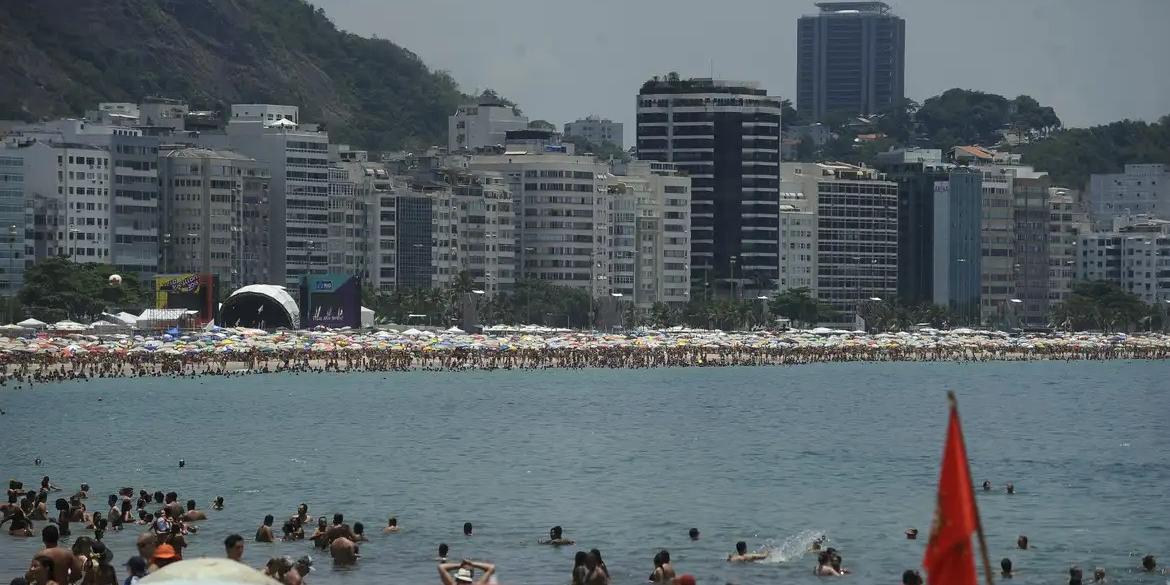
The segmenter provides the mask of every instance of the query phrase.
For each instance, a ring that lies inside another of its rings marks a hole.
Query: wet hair
[[[214,501],[217,505],[222,505],[225,499],[221,496],[217,496]]]
[[[918,572],[908,569],[902,574],[902,585],[919,585],[922,583],[922,579]]]
[[[575,553],[574,562],[574,568],[583,566],[585,564],[588,554],[584,551],[579,551]]]
[[[736,550],[738,554],[745,554],[747,546],[745,541],[740,541],[736,543]]]
[[[189,499],[186,503],[186,507],[188,511],[194,511],[196,508],[196,504],[195,500],[191,499]]]
[[[439,556],[444,558],[447,556],[449,549],[448,545],[445,543],[440,543],[438,548],[438,552]]]
[[[131,510],[131,504],[129,500],[123,500],[121,506],[121,511],[125,513],[126,512],[130,512]]]
[[[472,534],[473,530],[473,525],[469,522],[465,522],[463,526],[463,534],[468,535]]]
[[[176,492],[172,491],[167,493],[165,497],[166,502],[169,503],[177,501],[178,497]]]
[[[224,542],[224,546],[226,551],[230,551],[237,544],[244,540],[242,536],[238,534],[231,534],[225,538]]]
[[[832,556],[827,550],[819,553],[817,559],[818,565],[823,565],[828,564],[832,561]]]
[[[318,526],[321,527],[327,526],[327,520],[325,516],[322,516],[318,518]]]
[[[90,537],[84,536],[76,538],[71,548],[74,555],[88,554],[92,549],[94,542]]]
[[[69,510],[70,504],[69,506],[69,501],[63,498],[59,498],[55,500],[55,509],[59,511],[64,511]]]
[[[589,554],[593,556],[596,560],[599,565],[603,565],[604,563],[601,553],[598,548],[590,549]]]
[[[1005,557],[1001,561],[1000,563],[1002,571],[1006,573],[1011,572],[1012,568],[1012,562],[1010,559]]]
[[[660,551],[659,555],[660,555],[664,564],[666,564],[670,563],[670,555],[668,551],[664,549],[664,550]]]
[[[1154,556],[1147,554],[1142,559],[1142,564],[1143,568],[1147,571],[1153,571],[1156,567],[1156,561]]]
[[[690,538],[692,539],[696,539],[698,538],[700,533],[698,529],[693,527],[689,529],[688,533]]]
[[[661,552],[655,554],[653,559],[653,563],[656,568],[661,567],[664,563],[663,558]]]
[[[80,487],[81,492],[82,491],[89,491],[90,487],[88,483],[82,483]]]
[[[359,522],[355,522],[353,526],[353,530],[356,535],[360,535],[364,533],[364,527],[363,523]]]
[[[333,523],[336,524],[342,524],[344,519],[343,514],[339,513],[335,513],[333,516]]]
[[[42,542],[47,545],[51,544],[55,546],[60,537],[60,532],[58,527],[53,524],[48,524],[41,530]],[[52,548],[50,545],[48,548]]]
[[[110,494],[107,499],[107,501],[108,505],[112,507],[113,506],[118,502],[118,496],[115,494]]]
[[[1017,544],[1018,548],[1023,549],[1027,549],[1028,545],[1028,537],[1024,535],[1020,535],[1017,540]]]
[[[157,491],[153,494],[153,498],[156,503],[163,503],[164,499],[164,495],[162,491]]]
[[[397,517],[390,517],[388,520],[388,526],[394,527],[397,526],[398,522],[396,518]]]
[[[562,535],[563,531],[562,527],[558,525],[551,528],[550,531],[550,536],[555,539],[559,539]]]
[[[1074,566],[1069,569],[1069,585],[1081,585],[1083,578],[1083,571],[1078,567]]]
[[[264,526],[272,526],[274,522],[274,516],[270,514],[269,514],[264,517],[263,522]]]

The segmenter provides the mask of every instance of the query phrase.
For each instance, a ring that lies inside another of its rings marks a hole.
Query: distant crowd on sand
[[[183,502],[176,493],[122,487],[107,497],[105,511],[88,509],[91,487],[84,483],[71,497],[56,497],[62,491],[45,476],[37,489],[26,489],[21,481],[10,481],[0,526],[7,524],[10,538],[30,538],[39,534],[44,546],[34,554],[24,575],[13,578],[10,585],[119,585],[134,585],[139,579],[182,561],[190,540],[198,538],[200,524],[212,521],[192,498]],[[251,538],[256,543],[306,541],[306,554],[296,558],[282,556],[270,558],[259,571],[285,585],[303,585],[313,570],[314,562],[308,551],[327,552],[335,566],[358,566],[363,560],[360,544],[370,539],[361,521],[348,524],[341,513],[313,518],[308,504],[300,503],[293,514],[278,523],[274,515],[265,516]],[[454,558],[447,543],[438,543],[435,561],[441,585],[497,583],[497,566],[489,562]],[[572,568],[566,567],[566,579],[573,585],[609,585],[611,577],[600,550],[577,551]],[[842,564],[842,553],[829,545],[823,535],[814,540],[805,552],[816,557],[813,573],[820,577],[842,577],[852,572]],[[673,585],[695,585],[695,577],[677,569],[669,551],[661,549],[654,557],[648,582]],[[116,555],[102,540],[109,531],[137,530],[136,551],[119,565],[113,561]],[[740,540],[726,559],[732,563],[748,563],[769,560],[772,550],[749,551],[746,542]],[[225,558],[242,563],[247,539],[234,533],[223,540]],[[565,536],[562,526],[555,526],[532,544],[556,547],[573,546],[577,543]],[[392,538],[403,529],[393,515],[375,538]],[[1146,555],[1134,571],[1162,574],[1153,555]],[[902,574],[903,585],[924,585],[920,572],[910,569]],[[1012,560],[1004,557],[1001,562],[1001,577],[1005,580],[1016,575]],[[1070,567],[1068,585],[1082,585],[1082,570]],[[215,497],[209,509],[215,516],[227,506],[223,497]],[[1094,569],[1093,583],[1106,583],[1105,569]],[[471,538],[475,531],[471,522],[462,526],[463,538]],[[1021,535],[1016,543],[1019,550],[1029,549],[1028,537]],[[904,533],[908,540],[918,539],[918,529],[910,528]],[[700,539],[699,529],[691,528],[687,536],[694,542]],[[981,486],[984,492],[993,490],[989,480]],[[1004,491],[1013,495],[1016,489],[1009,482]],[[125,569],[123,580],[119,581],[119,566]],[[62,546],[69,539],[72,546]]]
[[[226,375],[283,372],[345,372],[534,370],[556,368],[619,368],[775,366],[831,362],[967,362],[1045,360],[1110,360],[1117,359],[1158,360],[1170,358],[1170,345],[1065,345],[977,347],[943,346],[925,347],[860,345],[763,347],[705,347],[694,345],[675,347],[648,347],[630,346],[523,349],[468,348],[412,349],[258,350],[217,353],[168,354],[160,353],[105,353],[64,354],[0,353],[0,387],[12,382],[29,384],[97,378]]]

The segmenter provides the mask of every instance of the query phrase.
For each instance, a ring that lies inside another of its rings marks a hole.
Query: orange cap
[[[161,544],[156,549],[152,559],[168,560],[177,557],[177,553],[173,546],[169,544]]]

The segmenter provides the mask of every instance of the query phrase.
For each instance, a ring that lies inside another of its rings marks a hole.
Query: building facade
[[[218,277],[222,286],[232,290],[250,284],[265,283],[268,269],[262,246],[257,246],[257,234],[251,232],[248,219],[265,217],[267,213],[262,203],[270,177],[265,166],[250,158],[233,152],[191,147],[180,147],[161,151],[159,172],[161,192],[161,252],[160,271],[164,273],[209,273]]]
[[[900,103],[904,97],[905,21],[890,12],[890,6],[882,2],[817,2],[818,13],[800,17],[797,26],[797,109],[820,121],[833,112],[855,115],[873,114]]]
[[[158,175],[159,139],[153,136],[144,136],[136,131],[134,135],[117,134],[109,136],[109,151],[112,159],[113,235],[112,262],[121,270],[137,273],[143,279],[150,279],[157,271],[159,259],[159,179]]]
[[[1126,164],[1123,173],[1094,174],[1090,177],[1088,205],[1094,229],[1103,230],[1111,229],[1113,217],[1142,214],[1161,219],[1170,219],[1170,165],[1162,164]]]
[[[0,149],[0,296],[8,298],[15,296],[22,286],[25,266],[27,223],[24,189],[24,162],[22,157],[11,155]]]
[[[898,184],[887,180],[874,170],[841,163],[816,164],[817,217],[818,221],[817,288],[818,299],[832,306],[837,313],[836,323],[852,324],[856,321],[862,306],[869,302],[891,302],[897,294],[898,252]]]
[[[981,233],[982,176],[978,171],[960,168],[951,170],[945,180],[935,181],[934,190],[931,253],[932,303],[949,309],[959,324],[978,324],[980,320],[980,309],[982,254]],[[899,217],[899,235],[903,232]],[[899,266],[899,273],[907,269]],[[900,253],[899,262],[904,258]]]
[[[591,157],[539,152],[512,151],[506,154],[473,156],[465,163],[468,169],[498,172],[505,180],[514,201],[517,269],[520,278],[539,280],[555,285],[584,289],[595,299],[611,295],[613,284],[613,260],[610,255],[612,243],[612,195],[609,189],[612,178],[609,167]]]
[[[1149,304],[1164,304],[1170,300],[1170,222],[1143,214],[1115,217],[1111,231],[1086,233],[1079,236],[1079,255],[1076,274],[1077,280],[1092,281],[1109,281],[1136,295]]]
[[[1049,277],[1048,296],[1050,308],[1067,300],[1075,277],[1080,235],[1091,231],[1088,214],[1082,207],[1079,195],[1075,190],[1054,187],[1049,189],[1048,205],[1049,209],[1048,244]]]
[[[781,100],[751,82],[672,78],[665,80],[654,79],[643,84],[637,100],[637,147],[639,159],[672,162],[691,178],[691,277],[718,285],[729,294],[738,295],[746,289],[763,293],[774,289],[778,276],[779,169]]]
[[[691,292],[690,279],[690,195],[691,179],[680,174],[674,164],[652,161],[632,161],[617,168],[611,189],[614,196],[615,220],[613,251],[615,280],[614,291],[628,297],[637,309],[645,313],[657,303],[679,306],[689,301]]]
[[[482,100],[476,103],[461,106],[448,119],[448,152],[467,151],[474,151],[478,149],[504,145],[506,132],[527,129],[529,120],[514,107],[494,100]]]
[[[624,125],[620,122],[616,122],[596,116],[589,116],[564,125],[564,137],[580,137],[595,145],[600,145],[607,142],[624,149]]]

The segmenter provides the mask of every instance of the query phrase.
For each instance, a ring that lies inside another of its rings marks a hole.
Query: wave
[[[777,564],[783,564],[799,559],[810,552],[815,541],[821,540],[822,548],[828,545],[829,541],[824,531],[816,530],[804,530],[780,540],[772,539],[766,540],[764,545],[758,552],[766,554],[767,558],[763,559],[760,563]]]

